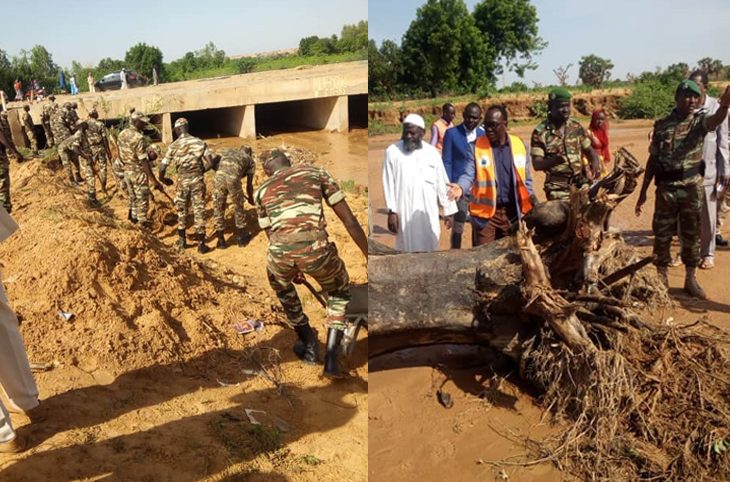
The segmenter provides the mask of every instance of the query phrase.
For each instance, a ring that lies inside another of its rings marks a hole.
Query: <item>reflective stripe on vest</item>
[[[493,152],[487,136],[482,136],[477,138],[475,146],[475,180],[472,187],[471,198],[469,209],[470,213],[478,217],[488,219],[495,215],[497,204],[497,186]],[[527,156],[525,144],[516,136],[509,135],[514,170],[516,182],[516,193],[520,212],[524,215],[532,209],[529,192],[525,185]]]
[[[443,118],[439,118],[434,124],[437,128],[437,132],[438,136],[437,144],[435,146],[439,153],[442,153],[443,143],[445,132],[452,126],[448,124]]]

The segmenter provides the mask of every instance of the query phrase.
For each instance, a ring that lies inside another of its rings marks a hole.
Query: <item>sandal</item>
[[[704,258],[700,264],[699,267],[701,269],[707,270],[715,268],[714,267],[714,259],[712,258]]]
[[[677,256],[672,258],[669,265],[671,267],[676,267],[682,265],[681,255],[677,255]]]

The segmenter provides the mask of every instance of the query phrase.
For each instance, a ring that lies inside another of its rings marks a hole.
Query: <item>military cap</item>
[[[691,80],[683,80],[678,86],[676,90],[675,95],[683,94],[684,93],[688,93],[693,94],[697,96],[701,96],[701,90],[697,83]]]
[[[181,126],[185,126],[188,125],[188,121],[186,118],[182,117],[180,118],[179,118],[175,121],[174,128],[177,128]]]
[[[556,87],[549,92],[548,99],[550,101],[570,101],[572,95],[569,90],[563,87]]]
[[[131,120],[134,121],[138,120],[144,122],[150,122],[150,119],[147,117],[141,112],[139,112],[135,111],[130,117]]]

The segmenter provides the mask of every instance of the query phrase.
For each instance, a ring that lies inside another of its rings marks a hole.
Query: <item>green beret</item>
[[[550,101],[570,101],[572,95],[569,90],[563,87],[558,87],[553,89],[549,92],[548,99]]]
[[[687,93],[693,94],[697,96],[701,96],[701,90],[697,83],[691,80],[683,80],[678,86],[675,93],[675,96],[680,94]]]

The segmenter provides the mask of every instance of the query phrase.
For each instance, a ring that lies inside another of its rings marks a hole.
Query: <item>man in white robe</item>
[[[438,250],[440,232],[439,213],[439,205],[443,208],[447,228],[451,226],[451,216],[458,211],[456,202],[448,199],[447,190],[448,179],[437,149],[427,143],[422,142],[425,132],[425,124],[423,118],[416,114],[410,114],[404,119],[402,139],[389,146],[386,151],[383,167],[383,184],[386,206],[388,210],[388,229],[396,235],[396,249],[405,252],[428,252]]]

